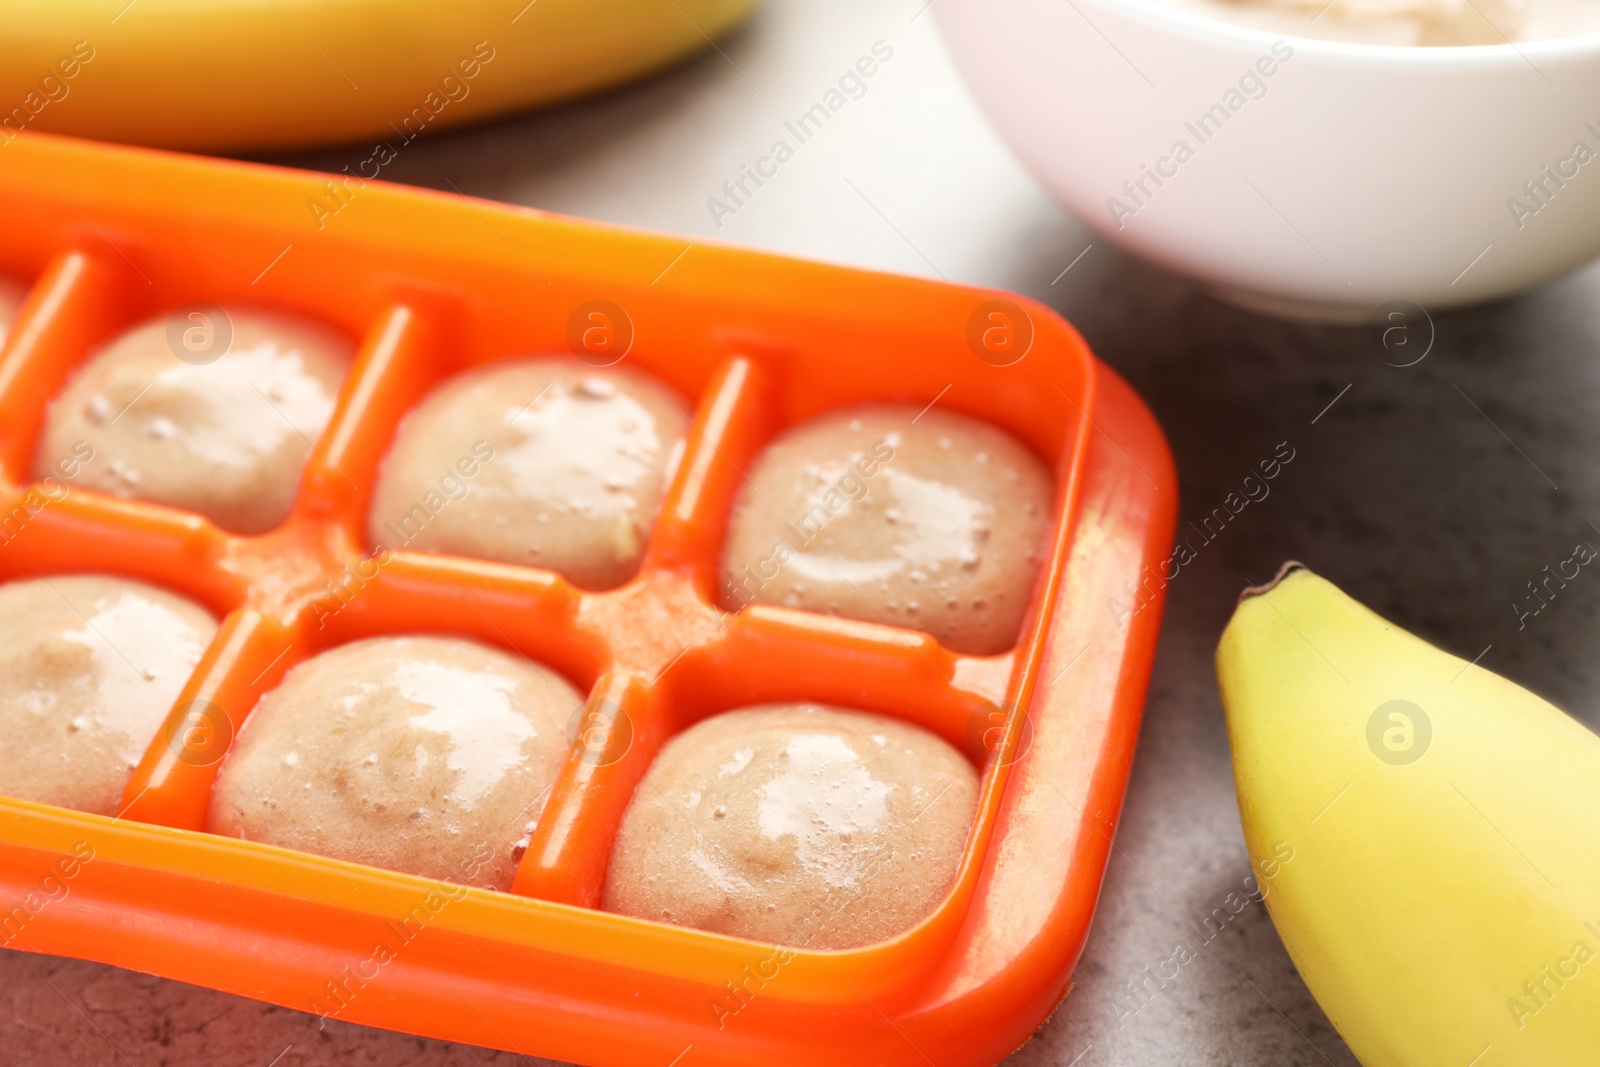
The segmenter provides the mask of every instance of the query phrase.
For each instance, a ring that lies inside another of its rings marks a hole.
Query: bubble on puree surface
[[[369,539],[386,547],[455,554],[552,569],[584,589],[606,589],[622,584],[637,571],[665,490],[680,459],[688,426],[684,404],[645,376],[620,369],[597,370],[575,361],[540,359],[499,364],[461,374],[432,393],[404,420],[383,463],[369,519]]]
[[[84,442],[95,453],[75,484],[121,497],[145,500],[198,512],[230,532],[259,535],[281,524],[289,515],[306,460],[332,414],[353,348],[348,340],[313,322],[273,312],[236,309],[154,319],[121,335],[89,360],[50,405],[33,464],[39,478]]]
[[[783,605],[929,632],[954,652],[996,654],[1014,645],[1045,547],[1053,485],[1043,463],[1012,436],[985,422],[954,413],[895,406],[870,406],[825,414],[789,430],[761,453],[736,501],[722,563],[722,597],[729,609],[751,602]]]
[[[105,575],[65,575],[0,584],[0,794],[115,817],[131,774],[149,746],[218,627],[207,610],[186,599],[143,583]]]
[[[799,948],[839,949],[879,942],[912,927],[936,908],[952,883],[975,810],[978,780],[973,766],[955,749],[934,734],[891,718],[827,706],[795,704],[754,707],[713,716],[667,741],[640,783],[614,842],[602,903],[609,911]]]
[[[527,660],[470,640],[433,636],[367,638],[323,653],[296,666],[254,708],[221,770],[210,803],[209,828],[212,832],[429,877],[504,890],[510,887],[517,860],[567,752],[566,725],[584,699],[565,679]]]

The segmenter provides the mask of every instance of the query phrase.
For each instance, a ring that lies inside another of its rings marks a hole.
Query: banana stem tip
[[[1242,591],[1238,599],[1238,604],[1242,604],[1248,599],[1269,593],[1281,583],[1287,576],[1296,571],[1309,569],[1301,562],[1294,560],[1288,560],[1283,563],[1270,581],[1264,584],[1249,586]]]

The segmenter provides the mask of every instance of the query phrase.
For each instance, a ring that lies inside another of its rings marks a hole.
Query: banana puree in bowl
[[[1366,44],[1409,46],[1497,45],[1509,42],[1538,41],[1600,32],[1600,0],[1166,0],[1171,6],[1192,13],[1274,33]]]

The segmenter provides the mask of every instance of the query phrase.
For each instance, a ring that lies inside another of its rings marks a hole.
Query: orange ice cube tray
[[[225,621],[134,775],[117,819],[0,798],[0,940],[16,949],[96,960],[349,1021],[605,1067],[723,1064],[991,1064],[1021,1045],[1064,996],[1089,927],[1129,774],[1156,638],[1176,505],[1176,477],[1160,429],[1137,397],[1058,315],[1021,297],[811,263],[416,190],[24,133],[0,151],[0,269],[32,283],[0,359],[0,579],[100,570],[151,582],[204,602]],[[787,949],[597,911],[612,839],[635,785],[665,739],[702,717],[745,704],[810,699],[900,716],[953,742],[983,771],[976,818],[950,893],[926,921],[892,941],[842,952]],[[566,764],[528,841],[511,893],[468,888],[204,833],[217,765],[258,699],[306,656],[361,637],[422,631],[467,635],[553,666],[591,695]],[[775,432],[827,409],[880,399],[965,412],[1009,429],[1055,470],[1054,523],[1017,646],[1002,656],[957,655],[920,632],[763,605],[728,613],[718,605],[717,560],[741,473]],[[572,354],[598,364],[620,353],[694,402],[693,427],[637,576],[619,589],[583,592],[550,571],[400,550],[375,556],[363,525],[375,471],[403,413],[449,374],[528,352]],[[89,352],[132,323],[193,301],[270,305],[338,325],[361,341],[336,409],[304,472],[293,516],[272,534],[241,538],[180,510],[27,481],[44,408]]]

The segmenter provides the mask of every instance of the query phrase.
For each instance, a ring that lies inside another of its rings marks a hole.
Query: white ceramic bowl
[[[1487,300],[1535,285],[1600,255],[1600,35],[1513,45],[1418,48],[1348,44],[1276,35],[1163,7],[1159,0],[941,0],[936,9],[946,41],[981,105],[1023,162],[1073,214],[1108,241],[1202,283],[1223,298],[1267,312],[1321,320],[1362,320],[1390,301],[1413,301],[1429,309]],[[1595,158],[1576,162],[1579,141]],[[1545,184],[1536,201],[1526,182]]]

